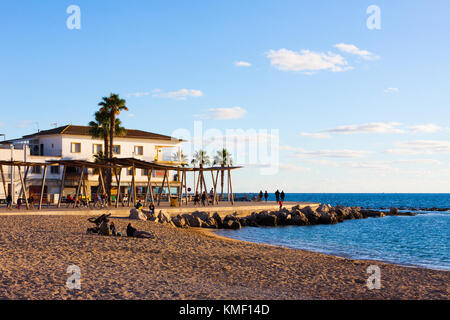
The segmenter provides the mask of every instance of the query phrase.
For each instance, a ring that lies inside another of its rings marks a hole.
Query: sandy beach
[[[256,299],[449,299],[450,272],[399,266],[377,262],[351,260],[310,252],[223,239],[207,232],[190,229],[179,229],[151,222],[131,221],[137,229],[153,232],[156,239],[138,239],[123,237],[108,237],[86,234],[86,228],[92,227],[85,216],[0,216],[0,299]],[[382,289],[370,290],[366,287],[367,267],[372,264],[380,266]],[[69,265],[78,265],[81,270],[81,290],[68,290],[66,283],[69,276],[66,271]],[[130,220],[115,217],[114,222],[119,231],[123,232]]]

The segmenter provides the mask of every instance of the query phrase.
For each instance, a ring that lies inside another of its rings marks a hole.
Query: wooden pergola
[[[133,158],[114,158],[107,159],[102,163],[98,163],[81,160],[49,160],[45,163],[12,161],[0,161],[0,171],[4,190],[6,196],[8,192],[3,169],[4,165],[19,168],[19,176],[22,186],[19,198],[24,194],[27,209],[30,208],[28,201],[28,192],[26,187],[26,183],[30,167],[35,167],[39,166],[44,168],[41,182],[41,190],[39,200],[39,211],[42,207],[43,199],[48,167],[51,166],[63,166],[63,171],[61,181],[57,207],[60,208],[67,175],[67,167],[80,168],[80,173],[76,190],[74,208],[77,204],[78,197],[83,194],[87,197],[87,189],[85,179],[85,169],[97,169],[99,175],[101,188],[103,192],[107,192],[104,176],[102,171],[110,169],[115,177],[117,185],[117,190],[115,202],[115,207],[119,207],[119,199],[121,196],[120,186],[121,182],[121,173],[124,168],[132,170],[132,177],[131,186],[133,201],[133,206],[135,206],[137,201],[136,192],[136,169],[147,169],[147,187],[144,202],[145,207],[149,198],[151,203],[160,205],[162,193],[166,186],[168,189],[168,202],[170,202],[172,196],[171,191],[171,183],[169,180],[169,171],[176,171],[181,179],[177,185],[179,185],[177,197],[179,205],[183,204],[182,197],[184,188],[185,200],[184,202],[187,206],[189,202],[188,196],[187,177],[187,172],[198,172],[197,182],[194,181],[195,188],[194,193],[197,194],[207,193],[207,187],[204,173],[210,171],[212,180],[212,188],[214,193],[212,204],[218,204],[219,202],[217,195],[217,185],[219,172],[226,172],[229,191],[227,200],[234,204],[234,198],[232,188],[231,171],[242,167],[236,166],[201,167],[197,168],[165,165]],[[152,175],[155,170],[164,171],[163,179],[156,200],[152,187]],[[128,196],[128,206],[130,206],[130,196]],[[24,168],[24,176],[22,173],[22,168]]]
[[[98,169],[102,191],[106,192],[105,182],[102,171],[104,169],[113,169],[113,171],[118,169],[122,170],[122,167],[100,163],[91,162],[82,160],[50,160],[46,162],[56,165],[63,166],[63,172],[60,186],[60,190],[57,207],[60,208],[66,179],[66,175],[67,167],[74,167],[80,169],[80,175],[77,186],[75,197],[74,208],[77,204],[77,200],[82,192],[86,198],[87,192],[85,180],[84,178],[86,169]]]
[[[172,196],[169,175],[169,171],[175,171],[181,179],[178,190],[177,198],[180,205],[182,204],[182,199],[183,189],[186,196],[185,199],[185,204],[187,205],[189,201],[188,197],[187,182],[187,172],[199,172],[198,176],[198,180],[196,184],[195,193],[198,193],[200,186],[200,195],[203,191],[207,193],[207,188],[204,173],[208,171],[211,172],[212,184],[214,194],[213,197],[213,204],[217,204],[220,202],[217,198],[217,185],[219,172],[223,171],[228,173],[228,178],[227,180],[230,192],[228,194],[228,200],[234,205],[234,198],[232,190],[231,170],[242,168],[238,166],[230,167],[232,166],[225,167],[225,166],[202,168],[204,167],[196,168],[165,165],[133,158],[111,158],[104,161],[106,162],[119,167],[126,167],[132,169],[132,193],[134,205],[136,205],[136,190],[135,173],[137,168],[142,169],[147,169],[147,176],[148,180],[147,185],[147,189],[144,201],[144,206],[147,205],[147,200],[150,196],[151,203],[155,204],[155,199],[151,185],[152,181],[151,181],[153,170],[159,170],[164,171],[163,180],[158,192],[157,203],[159,205],[161,201],[161,197],[165,186],[168,188],[168,199],[169,203]],[[120,184],[120,174],[118,179],[117,175],[115,175],[119,186]],[[119,196],[119,189],[118,191],[117,199]],[[118,204],[116,199],[116,201],[116,207]]]
[[[30,209],[28,190],[27,190],[26,186],[29,170],[32,167],[42,167],[44,168],[42,176],[41,185],[41,190],[39,200],[39,211],[42,207],[43,199],[48,166],[53,166],[53,164],[49,163],[28,162],[16,161],[0,161],[0,171],[2,182],[4,192],[6,196],[9,192],[6,186],[5,174],[4,176],[3,165],[13,167],[13,171],[17,166],[21,185],[21,190],[18,198],[22,198],[22,194],[25,198],[26,209]],[[22,174],[22,167],[24,170],[24,174]]]

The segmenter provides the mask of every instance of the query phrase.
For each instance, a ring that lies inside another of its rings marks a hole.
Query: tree
[[[195,151],[193,158],[191,162],[194,166],[197,164],[201,167],[212,164],[211,163],[210,158],[206,151],[202,149],[196,152]]]
[[[120,99],[118,94],[111,93],[109,97],[103,97],[101,102],[98,105],[101,107],[99,111],[103,113],[104,112],[109,115],[109,150],[108,157],[111,158],[113,157],[113,147],[114,137],[116,133],[116,125],[117,117],[120,115],[121,111],[128,111],[126,104],[126,100]]]
[[[200,168],[201,168],[206,165],[210,165],[211,161],[210,162],[210,158],[206,151],[201,149],[201,150],[198,151],[194,153],[193,158],[191,161],[191,163],[194,167],[195,168],[197,164]],[[195,170],[194,173],[194,190],[196,190],[195,181]],[[199,177],[200,179],[201,172],[199,173]],[[202,186],[202,184],[200,181],[200,186]]]
[[[220,165],[223,167],[227,166],[231,166],[233,162],[232,159],[231,155],[227,149],[223,148],[222,150],[218,150],[215,157],[214,158],[213,164],[216,165]],[[223,198],[224,180],[224,170],[221,170],[221,199]]]
[[[172,160],[174,161],[178,161],[185,162],[182,165],[183,167],[187,165],[186,164],[187,160],[188,160],[186,155],[181,151],[178,151],[172,154]]]
[[[121,125],[121,121],[117,118],[121,111],[128,111],[125,99],[120,99],[118,95],[111,93],[109,97],[103,97],[101,102],[97,105],[101,107],[95,115],[96,122],[92,121],[90,124],[91,132],[95,138],[95,135],[104,139],[105,147],[104,158],[113,158],[114,136],[126,135],[126,130]],[[106,176],[106,185],[109,202],[111,198],[112,176],[112,170],[108,169]]]

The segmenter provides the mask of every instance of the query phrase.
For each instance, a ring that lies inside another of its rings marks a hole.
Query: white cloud
[[[127,94],[127,97],[136,97],[138,98],[150,95],[150,92],[137,92],[133,93]]]
[[[421,132],[426,133],[434,133],[442,129],[440,128],[442,127],[429,123],[431,124],[419,125],[411,126],[410,129],[413,133]]]
[[[331,138],[331,135],[322,133],[315,133],[301,132],[300,135],[302,136],[311,138],[316,139],[326,139]]]
[[[281,169],[298,172],[308,172],[312,170],[309,168],[304,167],[299,165],[287,163],[280,163],[279,166],[280,170]]]
[[[337,150],[320,150],[310,151],[298,148],[294,154],[295,157],[305,158],[361,158],[373,152],[368,151],[352,150],[345,149]]]
[[[322,133],[348,134],[363,133],[403,133],[404,131],[398,128],[402,124],[397,122],[372,122],[374,123],[369,123],[357,125],[346,125],[320,131]]]
[[[266,53],[267,57],[270,59],[271,65],[282,71],[299,71],[307,74],[311,74],[321,70],[328,70],[334,72],[340,72],[352,69],[352,67],[348,66],[348,62],[340,55],[330,52],[326,53],[318,52],[313,52],[309,50],[302,50],[299,52],[292,51],[287,49],[281,49],[277,50],[271,50]]]
[[[450,141],[440,140],[416,140],[414,141],[398,142],[394,145],[399,148],[394,149],[390,149],[385,152],[395,154],[450,154]]]
[[[395,93],[399,93],[400,90],[398,88],[394,87],[390,87],[384,90],[385,93],[390,93],[394,94]]]
[[[340,43],[335,45],[336,48],[343,52],[359,56],[364,59],[367,60],[375,60],[380,58],[367,50],[362,50],[355,46],[356,45]]]
[[[252,64],[248,62],[244,61],[236,61],[235,64],[235,66],[240,67],[248,67],[252,66]]]
[[[177,100],[185,100],[189,97],[199,97],[203,96],[203,92],[201,90],[187,89],[179,89],[181,90],[170,92],[164,92],[160,90],[154,90],[152,95],[153,97],[166,98]]]
[[[223,120],[227,120],[238,119],[243,117],[247,114],[246,110],[238,106],[234,106],[236,107],[226,108],[211,108],[207,110],[207,114],[203,115],[199,116],[204,119]]]

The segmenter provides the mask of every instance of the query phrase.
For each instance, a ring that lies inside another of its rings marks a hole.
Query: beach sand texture
[[[0,216],[0,299],[449,299],[450,272],[404,267],[377,262],[351,260],[304,251],[221,239],[195,230],[179,229],[151,222],[130,221],[137,229],[154,232],[156,238],[151,240],[122,237],[108,237],[86,234],[86,227],[92,227],[85,216]],[[376,263],[381,269],[381,290],[370,290],[366,287],[367,267]],[[81,270],[81,290],[69,290],[65,284],[70,275],[66,272],[69,265],[78,265]],[[113,219],[118,230],[123,232],[130,220],[119,218]]]

